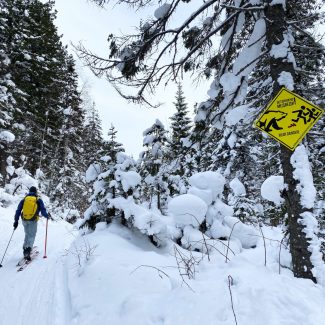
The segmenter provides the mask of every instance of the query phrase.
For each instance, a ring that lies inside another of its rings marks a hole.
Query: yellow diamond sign
[[[314,124],[318,121],[323,113],[323,109],[318,107],[296,94],[284,88],[282,88],[256,121],[253,123],[257,128],[266,133],[291,150],[294,150]]]

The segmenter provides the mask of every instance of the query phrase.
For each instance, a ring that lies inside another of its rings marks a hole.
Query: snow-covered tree
[[[117,131],[113,125],[108,132],[109,138],[102,149],[102,155],[99,160],[93,162],[89,167],[86,173],[86,181],[93,184],[93,193],[90,200],[91,204],[85,213],[86,221],[90,228],[94,229],[96,224],[101,221],[105,221],[109,224],[115,218],[120,218],[122,223],[126,223],[123,209],[119,207],[116,199],[121,197],[125,199],[129,196],[135,197],[139,196],[136,189],[140,181],[140,177],[136,171],[136,165],[134,160],[124,153],[124,149],[121,143],[116,141]],[[129,181],[131,179],[135,180],[135,182]]]
[[[168,170],[168,180],[170,193],[171,195],[178,194],[185,191],[187,179],[190,175],[191,171],[189,159],[191,161],[191,148],[188,147],[191,125],[191,120],[188,116],[188,110],[181,84],[179,82],[177,86],[176,100],[174,103],[176,111],[170,119],[171,121],[171,126],[170,137],[167,148],[168,167],[166,166]]]
[[[120,150],[119,152],[115,152],[115,157],[107,156],[102,156],[98,162],[91,164],[87,172],[87,178],[88,182],[93,182],[93,186],[94,192],[90,199],[91,204],[85,213],[85,220],[87,225],[92,229],[94,229],[97,223],[103,221],[109,223],[115,218],[119,218],[122,224],[127,225],[127,221],[125,215],[124,208],[127,208],[126,200],[130,197],[133,202],[138,198],[138,186],[140,183],[140,176],[136,171],[135,161]]]
[[[170,118],[171,122],[171,140],[169,145],[169,149],[171,154],[173,158],[182,156],[186,155],[187,149],[183,142],[185,140],[189,137],[190,133],[191,125],[191,120],[188,116],[188,110],[181,84],[180,83],[176,86],[178,87],[176,95],[176,100],[174,103],[176,110],[175,114]],[[182,175],[184,172],[182,169]]]
[[[28,1],[15,0],[7,2],[11,9],[12,24],[16,26],[17,33],[15,37],[21,38],[21,43],[14,48],[11,54],[11,68],[14,82],[21,91],[26,94],[26,99],[19,94],[15,98],[20,111],[15,117],[16,122],[24,125],[24,130],[18,133],[17,140],[15,146],[18,155],[22,153],[28,158],[26,166],[33,175],[37,169],[42,167],[42,163],[48,166],[51,161],[62,120],[61,108],[65,90],[64,86],[66,51],[62,44],[54,22],[56,16],[53,0],[46,3],[38,1]],[[32,151],[33,155],[28,154]],[[16,5],[18,10],[14,9]]]
[[[84,145],[83,144],[84,152],[84,158],[88,165],[94,161],[98,160],[100,157],[100,151],[102,150],[104,143],[101,122],[97,109],[94,102],[92,102],[90,107],[87,107],[86,115],[86,119],[83,137]]]
[[[84,116],[82,108],[73,59],[62,44],[60,36],[54,23],[56,16],[54,1],[50,0],[45,3],[38,0],[11,0],[9,1],[0,1],[0,25],[1,29],[0,48],[0,181],[3,185],[15,176],[16,171],[23,169],[39,181],[38,186],[48,193],[60,208],[68,207],[70,210],[77,206],[82,210],[82,204],[85,200],[83,194],[85,169],[87,164],[83,156]]]
[[[22,40],[21,29],[19,29],[20,23],[14,20],[13,12],[18,11],[17,3],[13,3],[2,0],[0,2],[0,27],[1,31],[0,38],[0,185],[4,185],[6,179],[8,174],[7,169],[8,165],[6,160],[12,155],[10,145],[15,139],[14,132],[15,134],[14,127],[15,123],[14,118],[19,109],[15,99],[18,95],[25,98],[24,94],[19,89],[13,80],[12,65],[13,55],[18,55],[15,51],[21,44]]]
[[[140,154],[140,174],[144,181],[142,192],[143,197],[150,202],[149,206],[155,206],[160,210],[164,209],[168,194],[166,169],[162,168],[164,156],[166,152],[166,146],[167,142],[166,131],[163,124],[157,119],[154,124],[143,132],[144,139],[143,140],[143,144],[147,149]]]
[[[84,151],[84,112],[81,103],[80,94],[78,90],[78,77],[75,71],[73,57],[67,56],[65,65],[61,68],[65,70],[64,76],[65,90],[62,99],[62,105],[61,110],[62,120],[62,124],[59,130],[59,137],[57,141],[55,153],[52,159],[52,163],[55,162],[54,166],[51,168],[51,172],[47,175],[50,179],[50,183],[48,191],[51,197],[55,202],[59,209],[67,209],[68,211],[85,210],[87,203],[88,194],[86,189],[85,176],[86,167],[90,164],[85,160]]]
[[[111,124],[111,126],[107,134],[108,136],[108,141],[107,139],[104,143],[103,149],[105,153],[111,157],[111,159],[115,160],[116,154],[119,152],[124,152],[125,150],[123,147],[123,145],[117,141],[117,132],[118,132],[113,124]]]
[[[308,87],[308,91],[302,86],[311,83],[305,77],[303,58],[308,54],[316,69],[317,54],[323,53],[323,48],[316,40],[311,32],[321,17],[320,10],[321,2],[317,0],[310,1],[234,0],[216,1],[212,0],[192,2],[174,1],[169,4],[164,4],[155,11],[153,18],[140,22],[139,33],[120,37],[110,36],[110,56],[106,61],[80,47],[80,55],[97,75],[105,74],[110,82],[116,85],[123,84],[138,90],[135,95],[124,94],[125,98],[136,100],[148,103],[147,94],[151,92],[161,80],[174,80],[185,70],[197,75],[214,76],[209,92],[210,98],[198,107],[196,122],[201,122],[203,132],[214,133],[208,131],[212,128],[222,131],[215,140],[225,146],[220,151],[228,162],[226,170],[230,178],[244,176],[239,174],[237,157],[243,147],[251,144],[245,140],[247,130],[262,107],[254,105],[254,98],[247,96],[248,85],[253,72],[262,66],[260,62],[268,62],[261,76],[265,86],[269,86],[264,94],[268,101],[284,86],[309,98],[320,93]],[[298,176],[302,172],[311,175],[308,162],[308,155],[303,144],[293,153],[282,145],[280,149],[281,167],[287,189],[282,193],[285,197],[293,272],[295,276],[309,278],[316,282],[316,273],[320,274],[321,262],[314,262],[320,258],[318,245],[311,247],[311,241],[318,243],[309,220],[315,221],[313,212],[314,196],[306,194],[301,188],[309,188],[314,194],[313,177],[302,178]],[[192,5],[192,10],[182,22],[172,19],[185,4]],[[140,8],[157,2],[136,0],[131,4]],[[105,0],[93,0],[101,5],[105,4]],[[255,98],[261,89],[257,87],[255,91]],[[219,34],[222,38],[221,43],[216,39]],[[320,88],[324,94],[324,83]],[[305,164],[305,169],[301,170],[301,164]],[[126,0],[119,3],[131,3]],[[267,69],[269,73],[265,79]]]

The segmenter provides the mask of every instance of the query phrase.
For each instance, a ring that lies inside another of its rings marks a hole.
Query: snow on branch
[[[176,0],[161,9],[164,15],[156,11],[154,19],[150,19],[140,25],[138,34],[118,37],[110,35],[108,39],[110,46],[110,54],[108,58],[104,58],[93,53],[80,44],[76,47],[79,56],[96,76],[104,76],[125,99],[135,102],[143,102],[152,106],[146,99],[146,95],[154,92],[156,87],[163,79],[167,81],[175,80],[182,71],[190,69],[196,70],[205,59],[209,58],[210,48],[215,44],[211,40],[217,33],[221,31],[239,15],[240,11],[235,12],[221,22],[218,21],[224,9],[220,5],[219,1],[210,0],[202,4],[193,12],[176,28],[167,28],[167,22],[180,3],[180,0]],[[201,22],[201,26],[188,29],[191,24],[196,24],[197,18],[214,6],[213,16]],[[185,43],[185,49],[190,50],[183,58],[179,58],[184,52],[179,49],[184,46],[180,43]],[[142,5],[141,1],[119,1],[125,3]],[[131,94],[126,94],[121,85],[133,90]],[[247,2],[242,8],[248,8],[253,7]],[[97,1],[103,4],[105,1]]]

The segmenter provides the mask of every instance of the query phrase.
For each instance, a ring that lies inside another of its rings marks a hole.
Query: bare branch
[[[240,221],[237,221],[232,227],[228,240],[228,242],[226,254],[226,262],[225,260],[226,264],[228,259],[228,254],[230,243],[231,238],[233,231],[235,227]]]
[[[146,265],[141,265],[139,266],[130,273],[130,275],[134,273],[139,269],[143,267],[152,268],[158,271],[158,274],[160,278],[162,278],[161,274],[165,275],[168,278],[170,278],[169,275],[160,269],[154,266]]]
[[[267,5],[261,6],[244,7],[240,7],[225,5],[221,5],[222,8],[231,9],[231,10],[244,11],[258,11],[265,10],[266,6]]]

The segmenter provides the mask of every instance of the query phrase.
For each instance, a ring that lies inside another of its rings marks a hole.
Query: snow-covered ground
[[[71,324],[86,325],[133,325],[147,325],[151,324],[178,325],[216,324],[231,325],[236,324],[234,312],[238,325],[325,325],[325,288],[308,280],[294,278],[289,268],[283,267],[279,276],[279,241],[283,237],[279,228],[262,228],[266,239],[266,267],[263,240],[259,240],[256,248],[234,250],[235,255],[228,251],[229,262],[225,264],[225,257],[215,250],[211,255],[209,262],[207,255],[195,268],[195,279],[180,276],[173,243],[157,250],[142,234],[136,234],[125,228],[118,225],[98,224],[96,231],[83,235],[74,231],[72,226],[62,221],[49,223],[48,258],[42,259],[44,239],[45,222],[40,220],[36,243],[41,252],[40,256],[22,272],[17,273],[15,265],[22,254],[23,228],[20,224],[14,236],[0,272],[0,325],[67,325]],[[1,259],[12,230],[14,206],[0,209],[0,251]],[[203,256],[199,253],[190,253],[177,247],[180,253],[185,254],[191,261],[199,261]],[[287,252],[283,247],[281,255],[281,264],[286,267],[290,260]]]

